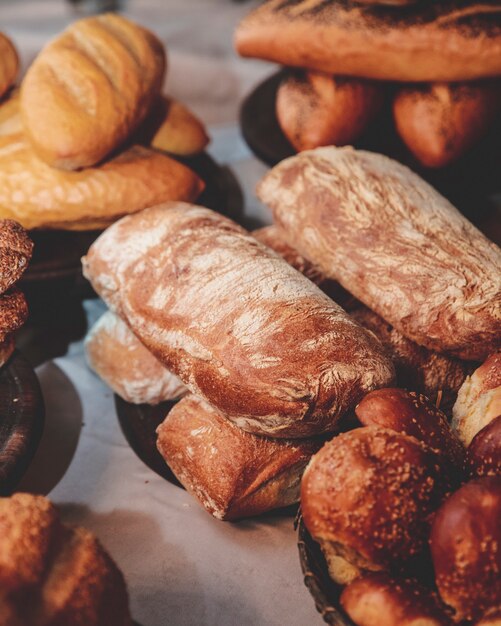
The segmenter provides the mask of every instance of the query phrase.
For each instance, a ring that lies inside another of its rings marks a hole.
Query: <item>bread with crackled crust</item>
[[[501,345],[501,250],[481,233],[440,194],[405,166],[382,155],[350,148],[325,147],[302,153],[279,163],[264,178],[257,189],[260,199],[272,209],[275,221],[282,230],[287,241],[309,260],[320,266],[329,277],[336,279],[355,296],[408,338],[430,349],[468,360],[481,360]]]
[[[6,219],[0,219],[0,295],[14,285],[22,276],[27,267],[32,255],[33,249],[33,243],[23,227],[15,221]]]
[[[27,71],[21,90],[21,110],[26,133],[38,156],[51,166],[71,170],[94,165],[121,146],[147,115],[162,86],[166,63],[163,45],[151,32],[116,14],[109,13],[77,20],[44,48]]]
[[[335,430],[340,417],[371,389],[387,385],[394,375],[393,367],[376,338],[361,327],[312,283],[235,223],[211,210],[182,203],[166,203],[121,220],[100,236],[83,259],[84,273],[112,310],[119,314],[148,349],[184,382],[193,393],[202,397],[245,430],[277,437],[303,437]]]
[[[404,7],[391,7],[360,3],[350,0],[268,0],[245,17],[236,30],[235,44],[241,56],[262,58],[288,66],[296,66],[338,75],[408,82],[454,81],[501,75],[501,8],[497,0],[484,0],[480,2],[464,2],[460,0],[447,0],[443,2],[420,2]]]
[[[321,447],[323,441],[319,439],[288,440],[263,437],[243,431],[200,398],[188,395],[175,405],[157,430],[157,448],[170,468],[183,485],[214,517],[224,520],[231,520],[258,515],[267,511],[293,504],[299,500],[300,482],[303,471],[312,455]]]
[[[0,32],[0,99],[13,84],[17,76],[19,65],[19,59],[15,47],[9,38],[4,34]]]
[[[139,340],[124,322],[109,310],[93,326],[85,338],[85,351],[88,364],[119,396],[128,402],[139,404],[144,403],[154,405],[177,398],[187,392],[186,388],[176,375],[170,372]]]
[[[0,341],[4,341],[6,336],[20,328],[25,322],[28,316],[28,306],[24,294],[18,288],[14,287],[0,295]]]

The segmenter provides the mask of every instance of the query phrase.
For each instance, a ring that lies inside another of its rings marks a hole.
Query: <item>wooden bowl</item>
[[[32,459],[39,443],[43,431],[44,419],[44,407],[42,395],[38,380],[28,361],[16,350],[9,360],[0,370],[0,495],[5,496],[13,492]]]

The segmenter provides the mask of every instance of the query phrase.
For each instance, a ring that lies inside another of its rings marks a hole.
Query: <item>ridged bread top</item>
[[[382,155],[345,148],[328,147],[306,152],[281,162],[266,175],[258,189],[259,198],[273,210],[275,220],[290,243],[308,259],[321,267],[328,276],[337,280],[356,297],[409,338],[429,349],[450,354],[468,360],[482,360],[501,343],[501,251],[434,189],[406,167]]]
[[[162,86],[166,64],[163,45],[153,34],[120,16],[113,14],[106,14],[77,21],[43,49],[27,72],[21,89],[21,106],[25,129],[38,155],[50,165],[64,169],[75,169],[94,165],[123,143],[145,117]]]
[[[124,319],[143,343],[197,395],[202,397],[245,430],[281,437],[307,436],[335,429],[337,420],[370,389],[387,385],[394,375],[393,367],[376,338],[362,328],[313,284],[272,251],[261,244],[235,223],[208,209],[180,203],[166,203],[121,220],[106,231],[93,245],[83,261],[85,275],[112,309]]]

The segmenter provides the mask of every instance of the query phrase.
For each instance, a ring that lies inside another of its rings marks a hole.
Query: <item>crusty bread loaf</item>
[[[162,43],[150,32],[116,14],[111,13],[78,20],[44,48],[29,69],[22,83],[21,96],[21,110],[27,135],[39,157],[52,166],[70,170],[95,165],[122,144],[147,115],[162,86],[165,70],[165,55]]]
[[[197,395],[202,397],[245,430],[280,437],[301,437],[334,430],[340,417],[371,389],[387,385],[395,373],[377,340],[355,322],[312,283],[232,221],[210,210],[181,203],[166,203],[121,220],[98,238],[83,261],[84,274],[112,309],[122,317],[142,342]]]
[[[6,336],[20,328],[25,322],[28,316],[28,309],[26,300],[22,292],[14,287],[1,295],[0,296],[0,341],[6,341]]]
[[[157,430],[157,447],[166,462],[184,487],[201,503],[204,508],[218,519],[231,520],[257,515],[270,510],[287,506],[299,500],[300,482],[303,471],[310,458],[321,446],[323,441],[319,439],[279,440],[247,433],[236,426],[203,400],[192,395],[188,395],[175,405]]]
[[[454,81],[501,75],[501,9],[498,0],[465,3],[460,0],[447,0],[443,2],[419,2],[404,8],[364,5],[351,0],[268,0],[246,17],[238,27],[235,40],[237,50],[241,55],[266,59],[288,66],[304,67],[332,74],[411,82],[418,81]]]
[[[160,363],[137,338],[125,323],[109,310],[92,327],[85,340],[85,351],[89,366],[123,399],[134,404],[155,404],[176,398],[186,393],[186,388],[180,380]]]
[[[71,528],[62,524],[53,505],[45,498],[24,493],[20,493],[8,498],[0,498],[0,612],[0,626],[53,626],[57,625],[86,626],[131,626],[126,586],[122,574],[94,536],[82,527]]]
[[[317,72],[297,70],[286,75],[278,88],[276,102],[277,119],[282,130],[294,148],[298,151],[312,149],[320,146],[333,145],[340,146],[350,144],[360,136],[379,111],[383,100],[383,87],[375,82],[353,78],[339,77]]]
[[[187,107],[178,101],[166,96],[160,96],[155,102],[148,116],[137,132],[135,139],[138,143],[150,146],[179,156],[189,156],[200,153],[207,146],[209,139],[204,125]]]
[[[19,280],[26,269],[31,258],[33,250],[33,243],[23,228],[17,222],[10,220],[0,219],[0,295],[11,287]]]
[[[393,112],[396,128],[409,149],[424,166],[431,167],[443,167],[458,159],[488,132],[500,112],[501,104],[501,83],[497,81],[481,81],[468,83],[438,83],[404,87],[396,93],[393,103]]]
[[[0,32],[0,99],[12,85],[16,79],[19,67],[19,59],[15,48],[13,44],[7,36]]]
[[[406,167],[382,155],[345,148],[327,147],[305,152],[281,162],[265,176],[258,188],[259,198],[272,209],[275,221],[288,241],[304,256],[321,267],[328,276],[336,279],[356,297],[413,341],[430,349],[468,360],[481,360],[501,345],[501,250],[484,236],[441,195]]]

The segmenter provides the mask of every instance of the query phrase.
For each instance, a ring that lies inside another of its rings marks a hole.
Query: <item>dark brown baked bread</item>
[[[439,506],[445,490],[439,458],[430,448],[413,437],[374,425],[349,431],[337,436],[326,444],[311,460],[303,476],[301,490],[301,508],[305,524],[311,535],[320,545],[327,561],[331,577],[337,582],[343,584],[349,583],[367,570],[374,571],[397,569],[421,553],[428,538],[430,514]]]
[[[438,192],[406,167],[382,155],[348,148],[325,147],[301,153],[278,164],[264,178],[257,189],[260,199],[272,209],[275,221],[288,241],[304,256],[322,268],[326,275],[337,280],[356,297],[413,341],[430,349],[468,360],[481,360],[501,346],[501,250],[484,236]]]
[[[276,103],[276,113],[280,127],[294,148],[298,151],[312,149],[320,146],[333,145],[340,146],[350,144],[360,136],[379,111],[383,101],[383,87],[375,82],[352,78],[334,76],[317,72],[297,70],[288,74],[282,81],[277,92]]]
[[[224,520],[231,520],[258,515],[264,512],[296,503],[299,499],[301,476],[312,454],[320,448],[323,442],[319,439],[279,440],[247,433],[233,424],[200,398],[188,395],[177,403],[157,430],[157,448],[182,485],[215,517]]]
[[[112,309],[121,316],[145,346],[187,385],[189,389],[247,431],[279,437],[304,437],[335,430],[340,417],[370,390],[387,385],[394,375],[393,367],[376,338],[355,322],[312,283],[232,221],[208,209],[180,203],[166,203],[121,220],[106,230],[92,246],[83,261],[84,274]]]
[[[13,220],[0,219],[0,295],[11,287],[19,280],[26,269],[31,258],[33,249],[33,243],[22,226]]]
[[[28,316],[28,308],[26,300],[22,292],[18,289],[14,287],[0,296],[0,341],[5,341],[6,336],[18,329],[24,324]]]
[[[468,448],[466,454],[466,470],[471,477],[482,476],[501,476],[501,414],[490,422],[475,435]]]
[[[46,498],[23,493],[18,493],[9,498],[0,498],[0,626],[132,626],[128,608],[127,590],[122,574],[94,536],[82,527],[71,528],[62,524],[53,505]]]
[[[266,59],[288,66],[298,66],[331,74],[410,82],[421,81],[454,81],[501,75],[501,9],[498,0],[485,0],[481,2],[465,2],[461,0],[447,0],[439,2],[420,2],[404,7],[389,7],[343,0],[269,0],[258,7],[243,20],[236,31],[235,44],[240,55]]]
[[[397,131],[410,150],[422,164],[428,167],[443,167],[458,159],[488,132],[500,112],[501,104],[501,84],[498,80],[462,83],[438,83],[404,87],[396,93],[393,103],[393,114]]]

